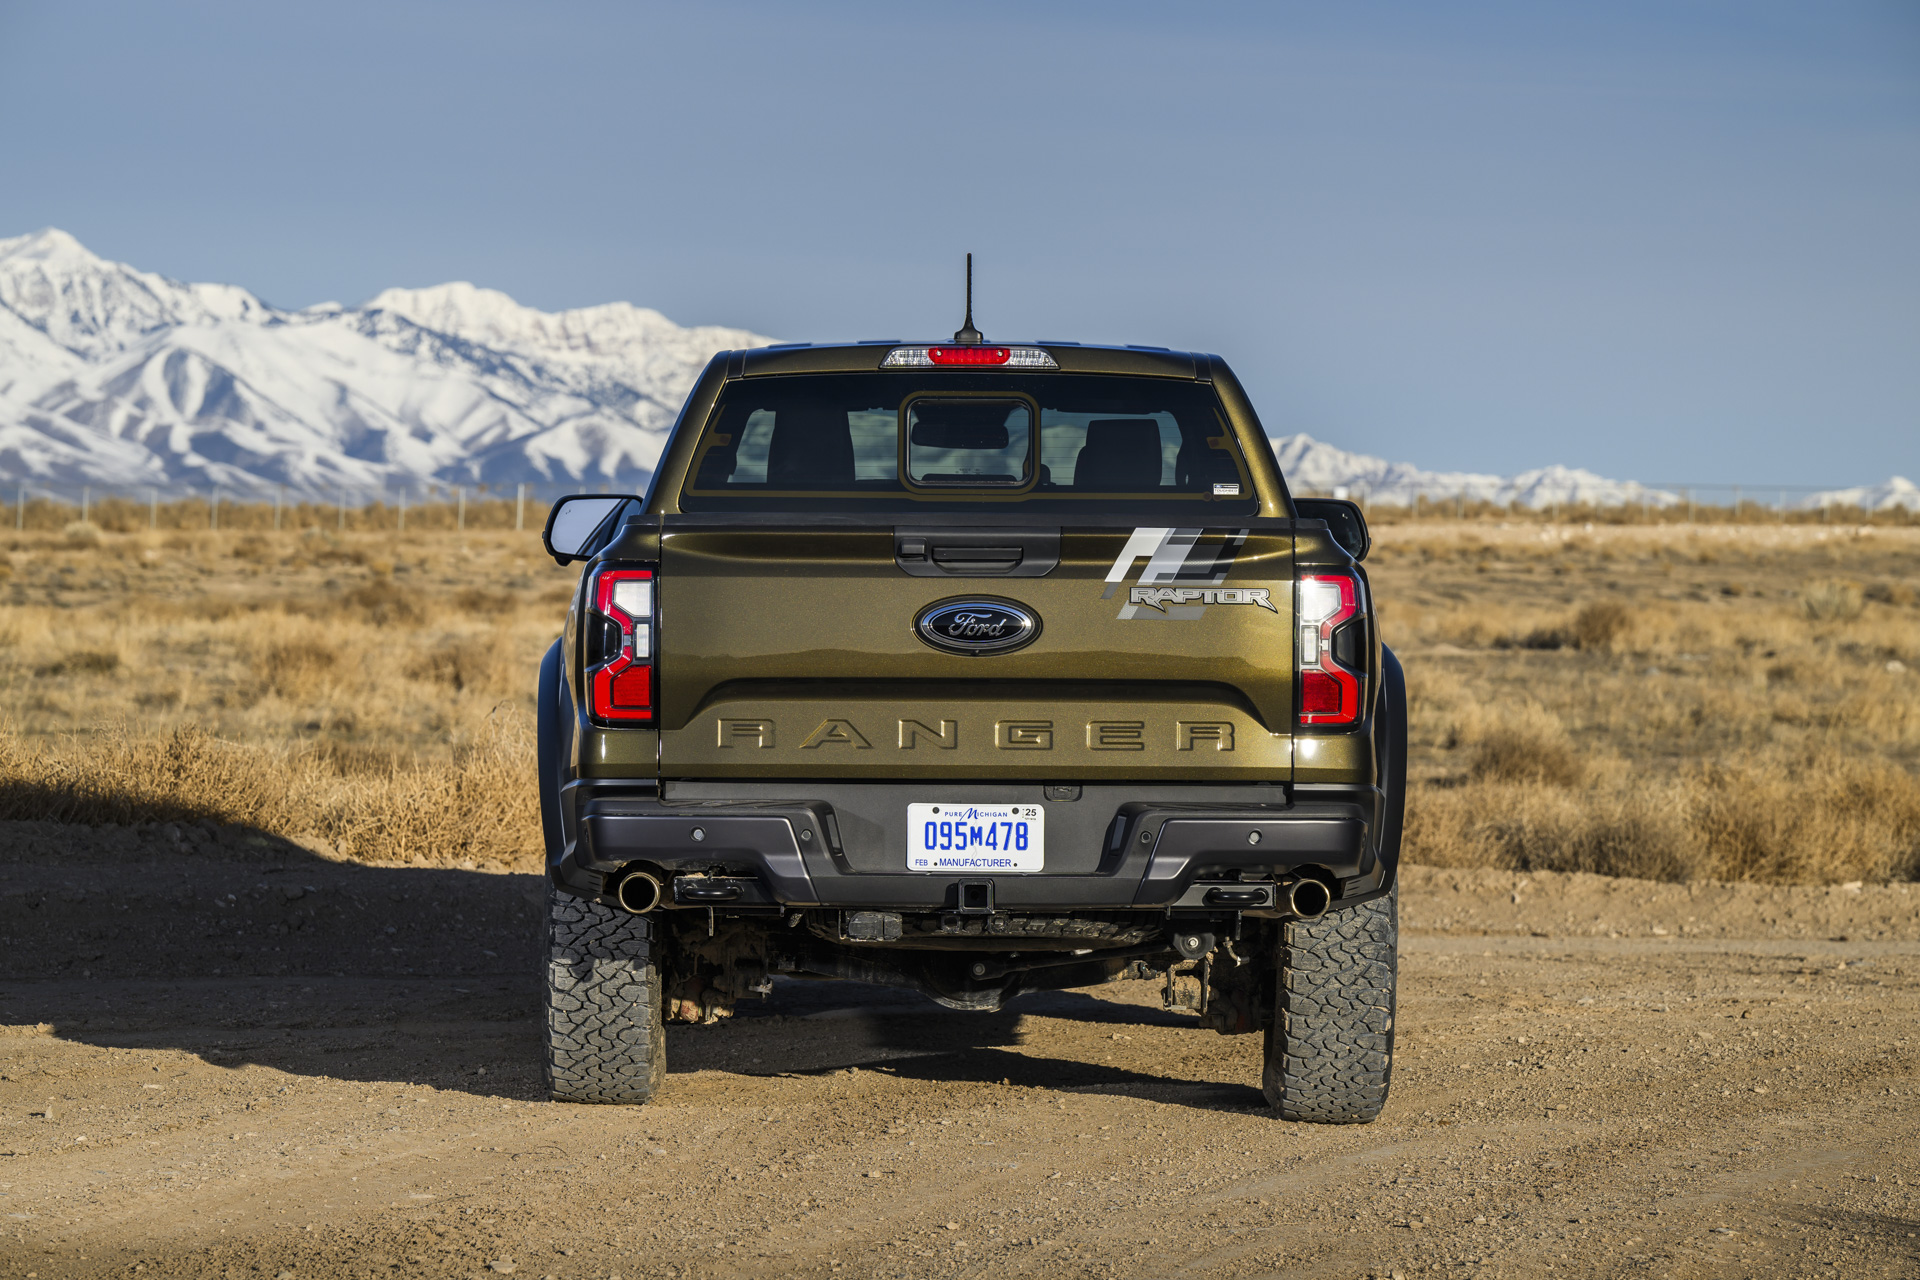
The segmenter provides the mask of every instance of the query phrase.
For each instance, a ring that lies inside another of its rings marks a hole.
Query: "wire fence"
[[[487,529],[541,530],[552,503],[574,493],[638,492],[609,484],[530,483],[501,486],[426,486],[368,490],[343,489],[323,496],[307,491],[166,487],[63,486],[14,482],[0,490],[4,505],[0,525],[18,531],[63,529],[78,522],[111,532],[202,530],[266,530],[409,531]]]
[[[1547,523],[1757,524],[1772,523],[1920,525],[1920,491],[1865,492],[1870,502],[1846,501],[1845,492],[1825,486],[1716,483],[1644,485],[1630,495],[1598,499],[1574,493],[1500,497],[1466,491],[1457,486],[1426,486],[1397,483],[1374,488],[1360,484],[1322,489],[1293,488],[1296,495],[1347,498],[1359,503],[1375,523],[1431,519],[1532,521]]]
[[[500,486],[413,486],[374,490],[342,489],[323,496],[306,491],[168,487],[73,486],[0,481],[0,525],[17,531],[62,529],[79,522],[107,531],[332,529],[337,531],[540,530],[554,501],[574,493],[643,492],[644,478],[637,484],[533,482]],[[1763,523],[1920,524],[1920,491],[1905,498],[1916,505],[1867,506],[1819,497],[1836,491],[1807,485],[1671,484],[1645,486],[1631,498],[1600,501],[1574,495],[1487,496],[1449,487],[1393,484],[1374,489],[1362,484],[1321,489],[1294,486],[1295,495],[1349,498],[1358,502],[1376,524],[1413,520],[1495,520],[1564,523],[1752,524]]]

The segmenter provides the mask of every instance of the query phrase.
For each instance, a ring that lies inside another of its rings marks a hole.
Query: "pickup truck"
[[[1404,806],[1406,702],[1402,668],[1380,639],[1364,561],[1370,536],[1355,504],[1292,497],[1243,387],[1219,357],[1147,347],[987,343],[969,326],[951,343],[789,344],[716,355],[689,394],[644,496],[576,495],[554,505],[543,537],[550,555],[585,564],[563,631],[539,671],[538,770],[548,862],[547,1083],[555,1101],[643,1104],[663,1086],[665,1022],[712,1022],[783,977],[908,986],[955,1010],[996,1010],[1022,992],[1146,978],[1213,1031],[1264,1035],[1263,1090],[1280,1118],[1332,1124],[1373,1120],[1391,1080],[1397,945],[1395,881]]]

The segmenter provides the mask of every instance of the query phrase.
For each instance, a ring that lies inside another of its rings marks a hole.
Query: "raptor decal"
[[[1194,620],[1203,617],[1207,605],[1256,605],[1278,614],[1268,588],[1221,587],[1250,533],[1245,529],[1163,528],[1135,528],[1106,576],[1103,599],[1113,598],[1141,558],[1147,562],[1116,616],[1120,620]]]

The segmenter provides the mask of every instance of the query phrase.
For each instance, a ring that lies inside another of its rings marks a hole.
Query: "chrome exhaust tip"
[[[1303,878],[1292,883],[1286,890],[1288,908],[1297,919],[1314,920],[1320,918],[1331,908],[1332,894],[1323,882],[1311,878]]]
[[[659,906],[663,899],[663,887],[661,881],[648,872],[637,870],[627,874],[619,880],[614,890],[614,896],[619,906],[627,912],[638,915],[647,914]]]

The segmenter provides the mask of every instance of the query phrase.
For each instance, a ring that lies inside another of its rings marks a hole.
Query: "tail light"
[[[608,569],[598,572],[593,585],[587,637],[588,710],[593,717],[606,721],[630,723],[652,723],[654,712],[654,572],[647,569]]]
[[[1359,719],[1363,658],[1361,625],[1362,591],[1355,577],[1343,574],[1303,575],[1296,584],[1296,618],[1299,630],[1298,655],[1299,722],[1303,725],[1338,726],[1355,724]]]

